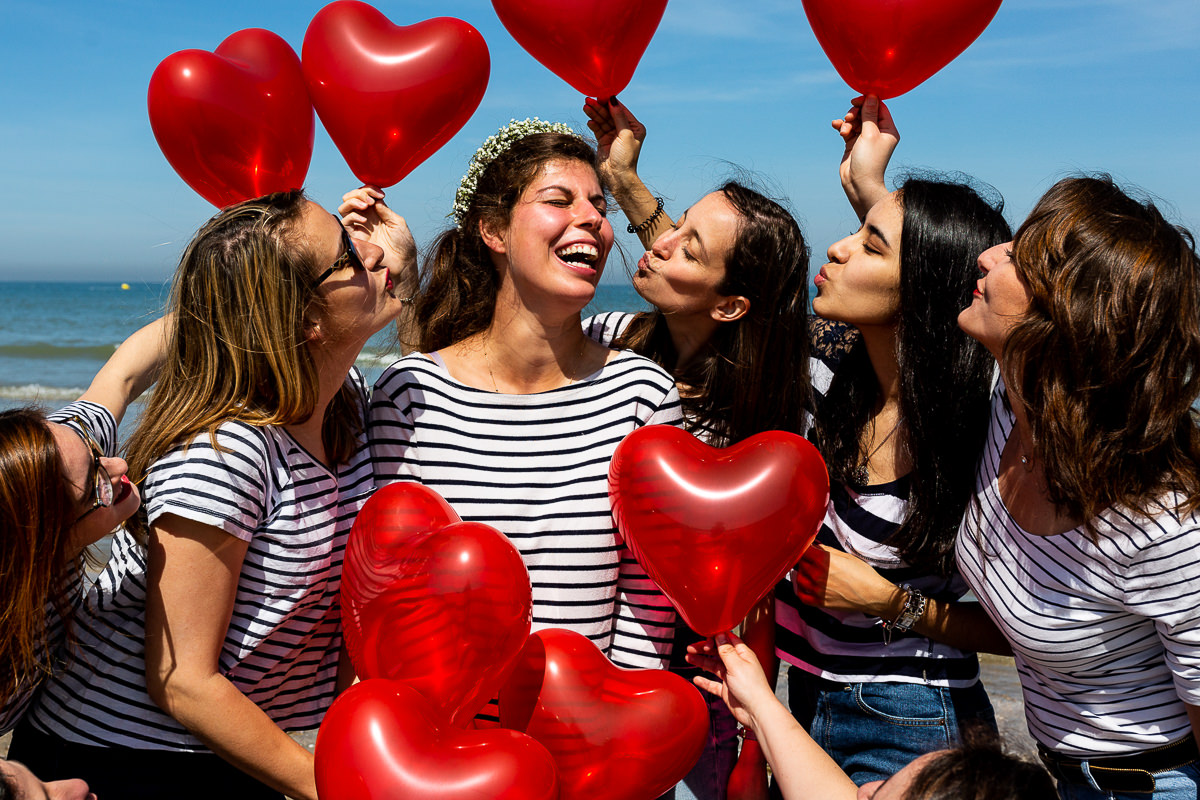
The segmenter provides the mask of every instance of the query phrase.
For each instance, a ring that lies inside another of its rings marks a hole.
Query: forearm
[[[822,798],[826,800],[850,800],[857,795],[856,786],[800,725],[784,706],[777,701],[773,703],[762,703],[763,708],[751,710],[751,726],[785,800],[798,800],[802,798]]]
[[[260,709],[220,674],[204,677],[179,676],[164,683],[156,698],[160,706],[215,753],[242,771],[296,800],[316,799],[313,755],[281,729]]]
[[[629,171],[614,178],[613,195],[631,225],[638,229],[637,234],[643,246],[649,249],[657,237],[674,225],[673,221],[665,211],[657,214],[658,200],[635,172]],[[637,228],[649,220],[650,224],[643,228]]]
[[[128,406],[156,381],[166,349],[167,327],[171,320],[170,316],[165,316],[143,327],[129,336],[117,349],[97,374],[81,399],[99,403],[109,409],[119,425]]]
[[[946,602],[928,599],[925,610],[913,626],[913,631],[932,640],[964,651],[989,653],[1005,656],[1012,656],[1011,646],[979,603],[962,601]],[[899,616],[903,608],[906,594],[902,589],[897,586],[886,603],[874,612],[886,621],[893,621]]]
[[[843,182],[843,188],[846,195],[859,220],[863,220],[871,207],[889,194],[885,183],[883,173],[868,179],[856,179]]]

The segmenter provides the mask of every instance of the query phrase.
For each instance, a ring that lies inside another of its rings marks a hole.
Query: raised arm
[[[159,518],[151,529],[146,620],[146,673],[148,693],[156,703],[225,760],[259,780],[297,800],[316,799],[313,756],[290,737],[222,674],[218,661],[232,615],[239,578],[248,543],[212,526],[168,514]]]
[[[615,198],[639,237],[642,244],[648,249],[658,236],[673,225],[673,221],[658,205],[659,201],[644,184],[637,173],[638,158],[646,135],[646,129],[629,110],[614,97],[604,101],[588,98],[583,109],[589,118],[588,126],[597,139],[601,172],[610,184]]]
[[[748,646],[733,634],[718,634],[714,643],[705,642],[689,647],[687,659],[691,663],[717,676],[717,682],[700,676],[694,679],[697,686],[721,697],[739,722],[753,730],[785,799],[820,798],[827,800],[853,800],[857,795],[857,787],[809,735],[775,696],[754,654]]]
[[[416,339],[415,321],[412,300],[418,291],[419,281],[418,257],[416,244],[405,219],[386,204],[384,191],[372,186],[364,186],[344,194],[338,209],[344,226],[357,238],[362,238],[380,247],[384,253],[382,262],[393,277],[396,296],[403,300],[403,310],[396,321],[403,352],[409,352]]]
[[[880,575],[874,568],[856,556],[814,543],[804,554],[796,570],[793,583],[798,599],[811,606],[842,611],[856,611],[892,622],[899,616],[905,604],[906,592]],[[944,602],[928,599],[924,611],[911,630],[933,640],[967,651],[1012,655],[1011,647],[999,629],[977,602]]]
[[[845,145],[839,171],[845,193],[860,220],[864,219],[870,208],[888,193],[885,183],[886,167],[899,141],[899,135],[888,107],[874,95],[854,97],[851,108],[843,118],[832,120],[832,126],[843,138]]]
[[[80,399],[100,404],[109,410],[118,426],[130,404],[140,396],[156,379],[165,353],[168,328],[172,321],[170,314],[143,327],[128,337],[119,347],[100,370]]]

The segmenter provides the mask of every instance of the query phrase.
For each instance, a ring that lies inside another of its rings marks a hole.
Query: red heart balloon
[[[1001,0],[802,0],[805,11],[818,41],[844,81],[857,92],[875,94],[885,99],[903,94],[926,80],[960,54],[983,32],[998,10]]]
[[[707,706],[698,689],[679,676],[663,670],[633,670],[616,667],[587,637],[564,629],[544,629],[531,634],[509,683],[500,691],[499,706],[501,725],[529,734],[549,750],[556,762],[563,800],[652,800],[679,782],[695,765],[707,740],[709,725]]]
[[[684,431],[670,426],[645,426],[627,435],[616,449],[610,466],[609,491],[618,530],[639,562],[695,632],[708,636],[733,629],[797,561],[818,532],[830,494],[826,467],[815,447],[801,436],[781,431],[765,431],[722,450],[710,447]]]
[[[668,0],[491,0],[501,22],[517,42],[533,57],[581,93],[601,98],[613,97],[628,85],[663,16]]]
[[[322,8],[308,25],[302,49],[303,68],[312,101],[325,128],[357,178],[365,183],[382,187],[393,186],[447,142],[463,126],[482,100],[490,74],[490,57],[484,39],[475,28],[457,18],[435,18],[405,27],[395,26],[379,10],[356,0],[339,0]]]
[[[245,29],[228,36],[214,52],[193,49],[177,52],[164,59],[153,72],[148,89],[148,112],[153,133],[166,159],[186,183],[212,204],[222,207],[272,192],[302,188],[310,163],[314,140],[314,118],[299,59],[284,39],[264,29]]]
[[[357,515],[347,543],[340,594],[347,649],[360,677],[401,679],[431,701],[447,721],[462,726],[495,695],[512,670],[531,628],[532,594],[529,576],[518,551],[502,533],[481,523],[463,522],[435,491],[416,483],[400,482],[379,489]]]
[[[527,735],[512,730],[466,731],[442,727],[436,712],[418,692],[400,682],[373,678],[350,687],[331,705],[318,732],[315,748],[315,777],[320,800],[452,800],[555,800],[559,794],[554,762],[547,750]]]

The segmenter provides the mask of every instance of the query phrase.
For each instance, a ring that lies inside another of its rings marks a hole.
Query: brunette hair
[[[808,365],[807,298],[809,248],[795,219],[783,206],[752,189],[731,180],[718,189],[738,214],[737,229],[718,294],[747,297],[750,309],[739,319],[719,325],[700,353],[687,364],[680,366],[663,311],[638,314],[612,345],[618,349],[630,349],[670,369],[675,380],[688,389],[680,393],[686,422],[692,432],[705,434],[714,446],[728,446],[765,430],[783,430],[803,434],[805,412],[812,407]]]
[[[974,742],[970,741],[962,747],[946,751],[932,758],[913,779],[905,795],[906,800],[1056,800],[1058,794],[1051,776],[1041,765],[1005,754],[994,737]]]
[[[974,490],[975,467],[984,442],[989,414],[989,395],[994,362],[985,348],[957,327],[958,313],[970,302],[978,274],[977,257],[986,249],[1010,239],[1011,231],[1002,214],[1003,201],[988,202],[972,186],[948,180],[909,178],[897,191],[903,212],[900,252],[899,312],[896,355],[900,378],[900,411],[903,422],[897,434],[912,463],[907,513],[900,527],[887,541],[909,565],[948,575],[953,571],[955,535]],[[878,396],[878,384],[863,342],[859,339],[840,362],[817,416],[817,441],[833,479],[852,484],[851,473],[865,456],[862,434]]]
[[[1200,265],[1191,233],[1168,222],[1150,200],[1131,199],[1107,175],[1067,178],[1054,185],[1039,201],[1014,238],[1011,260],[1031,295],[1029,310],[1011,328],[1002,353],[1002,372],[1006,386],[1024,410],[1032,430],[1034,451],[1044,466],[1048,497],[1062,513],[1081,520],[1094,533],[1093,521],[1104,509],[1115,505],[1148,515],[1164,505],[1187,513],[1200,508],[1200,437],[1190,409],[1200,390]],[[1171,491],[1183,495],[1177,502],[1165,499]]]
[[[82,564],[72,547],[71,536],[77,504],[63,477],[61,457],[43,411],[29,407],[0,412],[0,526],[4,541],[0,556],[0,707],[38,672],[49,673],[49,665],[38,659],[47,653],[47,604],[53,609],[69,629],[71,618],[68,592]]]
[[[603,189],[606,185],[598,170],[595,149],[582,138],[571,134],[549,132],[531,134],[518,140],[491,162],[480,174],[474,194],[458,225],[442,233],[431,246],[422,286],[415,300],[417,342],[413,343],[420,352],[434,352],[485,330],[491,321],[500,284],[500,279],[481,234],[481,225],[496,231],[508,227],[514,207],[524,192],[549,162],[560,160],[584,162],[595,171]]]
[[[319,392],[318,367],[306,343],[306,312],[321,305],[314,280],[324,267],[309,248],[301,245],[298,224],[308,201],[298,189],[247,201],[221,211],[199,230],[185,251],[175,275],[170,302],[173,318],[168,327],[165,357],[155,389],[128,444],[130,476],[142,481],[152,465],[172,448],[206,431],[216,448],[216,431],[225,420],[235,419],[257,427],[300,423],[313,415]],[[337,464],[351,457],[364,415],[356,391],[346,384],[326,410],[321,434],[328,456]],[[127,521],[127,529],[144,537],[147,522],[143,511]]]

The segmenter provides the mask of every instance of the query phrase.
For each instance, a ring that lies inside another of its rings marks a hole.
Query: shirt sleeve
[[[403,360],[391,366],[380,377],[373,388],[368,419],[368,434],[376,489],[401,480],[420,480],[420,463],[414,421],[414,406],[423,395],[420,384],[413,372],[405,368]]]
[[[1125,605],[1129,612],[1152,619],[1164,649],[1166,663],[1173,676],[1177,694],[1185,704],[1200,706],[1200,572],[1197,568],[1197,555],[1200,551],[1200,525],[1191,519],[1188,523],[1163,532],[1138,551],[1131,563],[1125,586]]]
[[[93,402],[79,400],[47,416],[50,421],[79,430],[81,426],[79,420],[86,424],[89,433],[101,447],[106,457],[114,457],[117,452],[117,426],[113,414],[103,405]]]
[[[161,458],[149,469],[145,483],[145,503],[150,524],[166,513],[220,529],[244,541],[249,541],[269,515],[269,500],[275,477],[271,472],[270,445],[263,430],[243,423],[225,422],[217,431],[214,442],[207,432],[200,433],[187,444],[178,446]]]

